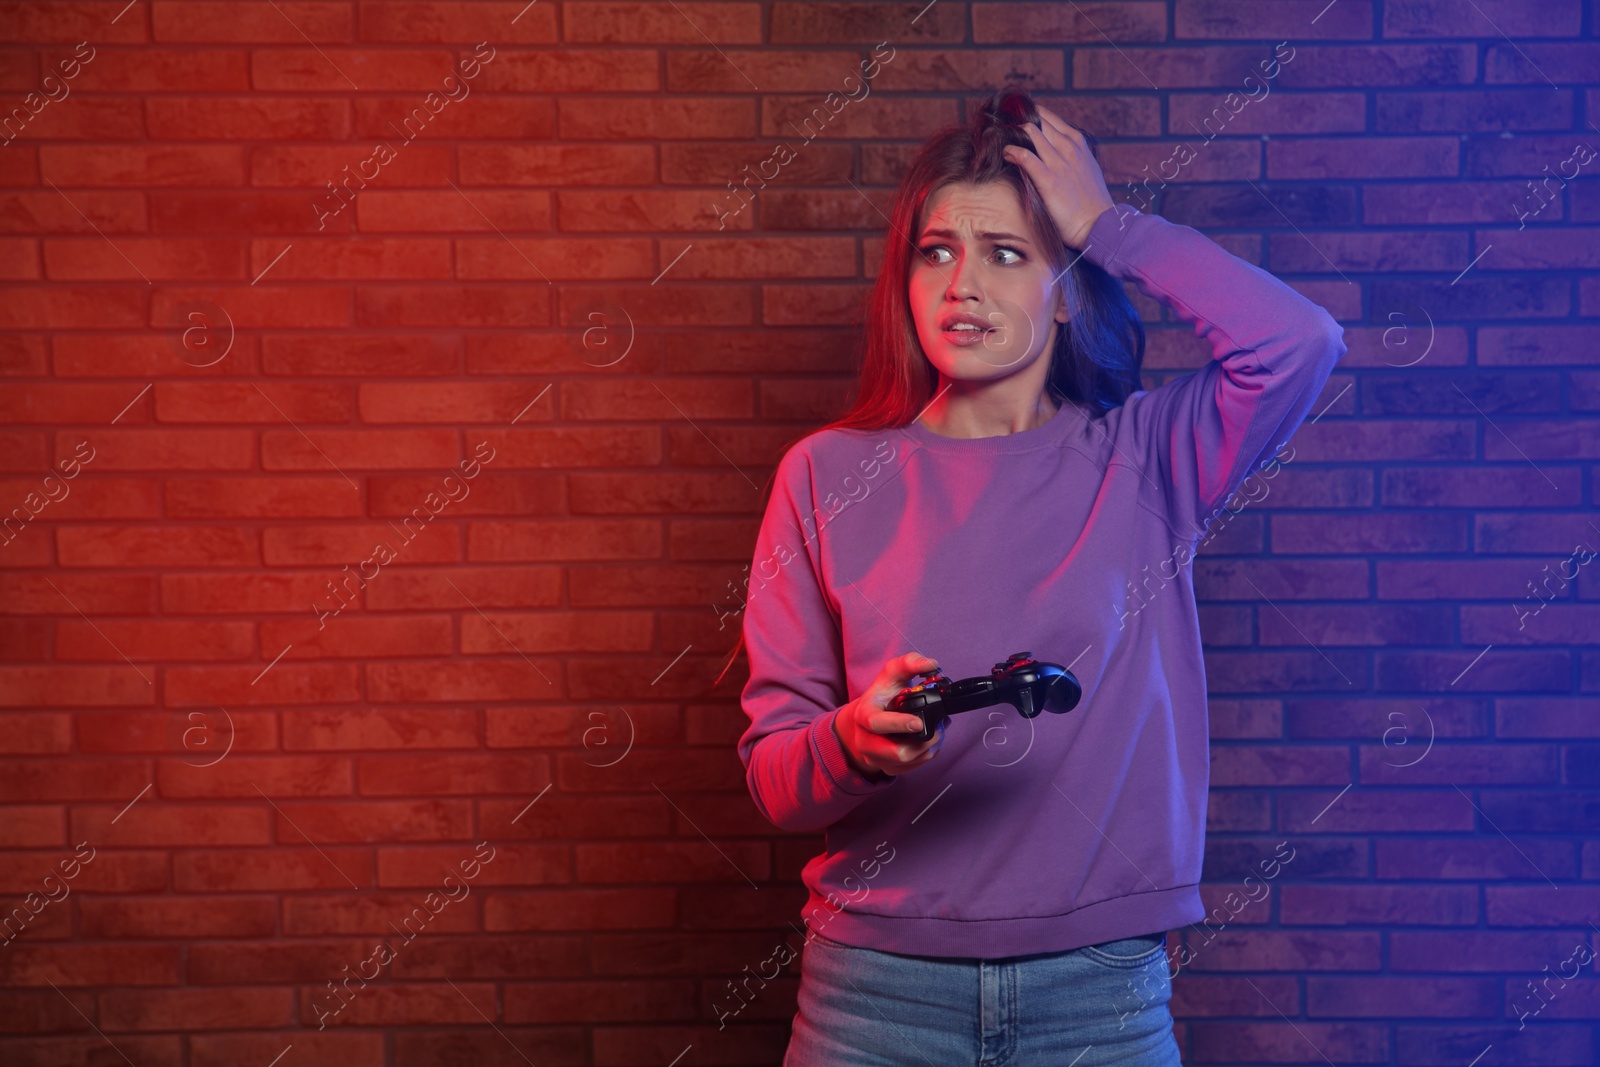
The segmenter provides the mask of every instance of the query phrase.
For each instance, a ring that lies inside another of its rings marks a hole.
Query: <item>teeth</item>
[[[964,330],[981,332],[985,332],[983,328],[967,323],[959,323],[954,325],[951,329],[958,330]]]

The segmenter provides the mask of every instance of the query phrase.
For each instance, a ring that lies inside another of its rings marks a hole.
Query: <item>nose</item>
[[[957,255],[954,261],[947,267],[948,275],[946,294],[947,299],[958,301],[970,297],[982,301],[982,292],[978,283],[977,262],[963,253]]]

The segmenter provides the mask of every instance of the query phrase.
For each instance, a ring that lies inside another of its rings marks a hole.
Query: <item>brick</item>
[[[1259,643],[1265,647],[1299,646],[1303,647],[1437,645],[1449,643],[1453,636],[1453,616],[1447,605],[1320,605],[1286,604],[1279,608],[1262,611],[1259,615]]]
[[[173,707],[259,704],[352,702],[357,698],[355,665],[279,663],[271,666],[235,668],[230,666],[175,668],[167,670],[166,702]]]
[[[558,123],[563,136],[578,140],[681,140],[716,136],[749,138],[756,134],[756,109],[753,101],[704,97],[674,97],[632,100],[626,108],[604,99],[562,99],[558,101]]]
[[[608,192],[557,192],[558,212],[564,228],[577,231],[668,231],[749,230],[752,224],[752,215],[741,210],[741,201],[731,193],[716,192],[638,191]]]
[[[1484,555],[1531,552],[1556,556],[1555,564],[1571,553],[1576,544],[1582,544],[1589,535],[1587,517],[1576,514],[1568,515],[1545,513],[1536,517],[1509,512],[1501,514],[1487,514],[1474,517],[1474,541],[1478,553]],[[1534,568],[1525,576],[1531,580],[1541,568]]]
[[[662,463],[661,437],[653,427],[631,426],[590,427],[586,426],[536,426],[509,430],[484,429],[479,432],[494,451],[494,464],[504,470],[540,470],[549,467],[655,467]],[[382,483],[374,480],[374,494]]]
[[[570,882],[571,850],[565,842],[533,845],[493,845],[492,859],[482,864],[473,884],[478,887],[562,884]],[[418,846],[399,849],[380,849],[378,853],[378,885],[388,888],[403,887],[438,887],[445,874],[458,869],[461,860],[478,854],[472,845],[456,844],[445,846]]]
[[[149,428],[97,430],[93,442],[96,452],[92,467],[97,472],[130,470],[135,471],[234,470],[246,469],[253,463],[254,447],[251,433],[240,430],[166,430]],[[75,446],[58,444],[59,458],[66,458]]]
[[[196,944],[188,947],[188,981],[191,986],[225,986],[302,983],[318,986],[339,975],[345,965],[353,967],[372,952],[371,940],[324,940]]]
[[[103,894],[121,894],[159,893],[168,888],[167,857],[163,852],[101,849],[92,842],[79,841],[69,849],[65,848],[38,853],[12,853],[9,865],[0,869],[0,889],[18,896],[41,889],[44,876],[53,872],[59,878],[73,868],[61,864],[81,853],[90,858],[78,866],[78,874],[67,884],[79,892]]]
[[[269,470],[313,470],[326,473],[331,463],[338,470],[347,467],[374,469],[445,468],[457,461],[458,449],[455,434],[436,430],[388,431],[381,430],[349,431],[314,430],[304,434],[290,430],[262,432],[262,467]]]
[[[187,897],[146,897],[121,899],[81,898],[78,905],[82,937],[95,939],[144,938],[178,939],[217,938],[271,938],[276,933],[278,906],[273,898],[220,899],[210,896]],[[120,1010],[131,1013],[118,1029],[166,1029],[170,1027],[143,1025],[138,1021],[173,1009],[173,1002],[160,1000],[144,1002],[128,1001],[119,1005]],[[201,1005],[194,1005],[195,1010],[203,1013],[208,1009]],[[251,1011],[247,1003],[240,1010]],[[266,991],[254,990],[256,996]]]
[[[464,197],[455,191],[384,190],[372,188],[362,191],[355,204],[362,232],[433,232],[455,236],[462,233],[505,233],[549,231],[552,222],[551,195],[547,190],[505,190],[474,188]],[[385,344],[397,346],[399,355],[440,350],[450,339],[398,336]],[[306,344],[298,338],[273,338],[270,345],[292,351]],[[387,373],[417,373],[403,364],[384,363]],[[470,146],[464,145],[462,167],[483,165],[477,162],[467,164]],[[509,183],[513,177],[508,167],[495,184]],[[359,355],[363,339],[351,338],[349,343]],[[378,339],[366,338],[364,346],[376,345]],[[474,153],[470,158],[477,161],[483,157]],[[303,211],[303,202],[296,205]]]
[[[171,479],[165,483],[165,503],[168,514],[176,518],[203,519],[228,518],[278,518],[289,517],[319,519],[356,517],[362,514],[360,501],[349,489],[349,483],[335,475],[330,477],[310,476],[300,477],[201,478]]]
[[[815,141],[802,147],[792,145],[793,159],[779,154],[775,143],[767,138],[744,143],[723,141],[697,141],[665,143],[659,146],[662,185],[708,185],[716,187],[712,199],[721,198],[729,211],[736,205],[725,188],[728,182],[734,182],[744,195],[766,195],[766,190],[792,184],[839,186],[843,183],[841,176],[852,172],[853,146]],[[764,172],[781,167],[774,177],[763,178]]]
[[[1499,1000],[1498,983],[1487,979],[1388,977],[1337,978],[1311,976],[1307,980],[1307,1016],[1312,1017],[1377,1018],[1486,1018],[1496,1015]]]
[[[1582,325],[1551,325],[1509,326],[1505,327],[1485,326],[1477,329],[1477,348],[1478,364],[1488,366],[1539,366],[1580,364],[1585,362],[1580,354],[1600,344],[1600,328]]]
[[[562,486],[556,476],[537,474],[481,475],[462,490],[463,480],[457,475],[453,483],[444,484],[439,476],[427,478],[401,476],[369,478],[370,513],[402,521],[410,515],[412,530],[421,520],[415,514],[418,507],[425,508],[431,494],[438,499],[449,499],[452,516],[462,519],[478,516],[497,516],[527,514],[548,514],[560,511]],[[474,522],[467,527],[469,558],[473,558],[470,547],[485,529],[501,529],[505,524]]]
[[[1600,715],[1596,715],[1593,703],[1579,698],[1522,698],[1508,697],[1495,701],[1495,734],[1501,738],[1600,739]]]
[[[1457,559],[1448,564],[1437,561],[1411,561],[1379,562],[1377,573],[1380,599],[1409,600],[1496,600],[1494,608],[1516,623],[1525,613],[1537,611],[1541,602],[1532,598],[1527,585],[1531,579],[1556,575],[1556,569],[1545,559]],[[1481,626],[1485,617],[1474,607],[1474,617]],[[1549,598],[1550,592],[1541,590],[1540,597]]]
[[[155,387],[155,418],[163,422],[221,422],[226,425],[257,421],[282,427],[285,422],[346,422],[350,420],[350,386],[302,386],[270,381],[266,387],[236,385],[231,382],[156,382]]]
[[[1395,972],[1429,972],[1440,973],[1523,971],[1537,972],[1547,964],[1553,965],[1567,958],[1577,941],[1587,940],[1588,934],[1535,931],[1423,931],[1401,930],[1390,934],[1390,969]]]
[[[500,661],[477,660],[471,663],[449,664],[441,661],[366,665],[367,698],[380,703],[429,701],[547,699],[562,695],[557,679],[563,674],[552,660],[541,667],[511,651],[513,658]]]
[[[362,385],[359,392],[358,411],[362,421],[369,424],[399,423],[447,423],[455,426],[463,423],[500,422],[515,414],[521,399],[521,391],[513,384],[469,382],[448,386],[432,383],[370,383]]]
[[[505,52],[481,67],[482,88],[487,92],[570,95],[617,93],[654,93],[660,90],[658,53],[651,49],[545,49],[527,53]],[[630,105],[668,102],[642,97]],[[563,121],[563,133],[571,136]],[[560,99],[558,107],[568,102]]]
[[[88,527],[58,527],[57,542],[60,561],[67,566],[115,566],[252,565],[260,563],[260,555],[253,535],[236,527],[156,526],[139,527],[98,526]]]
[[[263,648],[296,648],[298,655],[321,658],[350,659],[435,655],[449,652],[454,643],[450,621],[447,617],[372,618],[341,614],[336,621],[325,626],[309,618],[288,622],[263,622],[260,629]]]
[[[964,39],[968,7],[973,6],[980,12],[984,6],[961,3],[936,5],[924,13],[920,3],[827,2],[814,4],[784,3],[775,5],[771,13],[770,43],[799,45],[891,42],[899,44],[959,43]],[[1018,5],[1044,9],[1052,5]]]
[[[145,102],[146,129],[150,138],[164,141],[292,139],[297,140],[344,140],[351,135],[350,107],[346,101],[287,97],[265,98],[250,97],[164,98],[154,95]]]
[[[321,595],[325,595],[329,575],[322,574],[263,573],[259,571],[232,573],[212,571],[199,574],[165,574],[161,576],[160,601],[165,610],[184,614],[289,613],[304,614],[309,618],[315,617],[311,604]]]
[[[288,751],[474,748],[478,743],[477,714],[468,710],[386,708],[369,712],[349,712],[314,710],[287,710],[282,713],[284,749]]]
[[[1458,1025],[1396,1026],[1395,1031],[1396,1063],[1413,1067],[1446,1067],[1451,1064],[1468,1063],[1488,1047],[1497,1044],[1509,1063],[1515,1063],[1522,1057],[1540,1063],[1580,1067],[1592,1058],[1590,1027],[1567,1026],[1540,1020],[1537,1048],[1508,1044],[1514,1030],[1506,1023],[1490,1023],[1478,1026]],[[1486,1060],[1497,1054],[1491,1051]]]
[[[216,707],[202,710],[168,710],[145,712],[81,712],[77,713],[76,745],[81,752],[112,753],[150,752],[164,754],[183,753],[188,761],[197,765],[212,762],[224,752],[265,751],[277,749],[278,739],[275,716],[269,712],[229,711]]]
[[[497,893],[487,897],[484,904],[484,931],[502,932],[607,930],[669,928],[677,922],[676,892],[666,889],[648,890],[628,889],[586,889],[579,891],[542,890],[536,893]]]
[[[492,286],[480,283],[466,286],[361,288],[357,291],[355,306],[356,323],[365,328],[405,328],[435,326],[462,327],[537,327],[550,325],[548,295],[538,288],[530,289],[526,286]]]
[[[1383,5],[1382,32],[1384,37],[1402,37],[1474,36],[1480,32],[1484,18],[1491,18],[1506,34],[1537,37],[1576,36],[1579,32],[1581,10],[1578,4],[1558,3],[1531,9],[1509,0],[1448,0],[1444,4],[1434,0],[1400,0]]]
[[[498,236],[492,239],[456,242],[455,276],[464,279],[489,279],[521,278],[533,281],[555,280],[636,279],[649,278],[658,273],[649,241],[641,239],[625,239],[606,241],[591,239],[517,240],[514,245]]]
[[[1409,137],[1392,135],[1381,138],[1366,137],[1361,142],[1361,152],[1352,152],[1352,139],[1340,137],[1318,138],[1312,137],[1270,141],[1266,147],[1266,174],[1274,180],[1312,180],[1427,178],[1455,177],[1460,171],[1460,145],[1456,137]],[[1381,195],[1381,186],[1370,186],[1366,192]]]
[[[1273,514],[1270,518],[1274,550],[1286,554],[1319,554],[1432,552],[1465,550],[1468,525],[1467,517],[1444,514],[1380,514],[1363,513],[1356,515],[1326,514],[1304,515]],[[1399,563],[1392,566],[1405,567],[1410,564]]]
[[[284,839],[294,847],[265,850],[185,850],[172,856],[173,888],[180,892],[275,892],[312,889],[349,889],[352,881],[359,887],[373,885],[371,849],[299,846],[304,839],[291,829],[292,838]]]
[[[1506,832],[1559,833],[1590,833],[1600,818],[1600,793],[1593,791],[1569,791],[1557,795],[1517,791],[1484,793],[1479,802],[1487,818]]]
[[[1372,1063],[1388,1062],[1390,1054],[1387,1028],[1384,1024],[1287,1022],[1228,1022],[1192,1022],[1190,1049],[1193,1063],[1310,1063],[1335,1062]]]
[[[1548,883],[1529,886],[1494,885],[1485,887],[1485,917],[1490,927],[1531,927],[1554,926],[1580,928],[1586,925],[1600,899],[1600,887],[1582,886],[1562,886],[1562,892],[1552,892]]]
[[[1278,797],[1279,825],[1288,833],[1410,832],[1427,831],[1469,831],[1476,828],[1476,814],[1466,798],[1454,790],[1387,790],[1356,786],[1339,796],[1336,790],[1322,790],[1306,793],[1283,794]]]
[[[173,986],[179,982],[179,948],[174,945],[60,945],[56,946],[9,946],[0,966],[8,987],[54,984],[58,986]]]
[[[469,812],[465,802],[435,799],[384,801],[365,799],[359,804],[331,804],[297,803],[278,809],[279,839],[291,841],[306,838],[318,842],[432,841],[464,836],[469,830]]]
[[[1353,925],[1414,926],[1472,926],[1478,919],[1477,892],[1476,887],[1420,884],[1359,885],[1341,884],[1286,884],[1280,887],[1279,920],[1297,926]]]
[[[1423,784],[1488,785],[1540,784],[1555,781],[1557,777],[1556,749],[1553,745],[1498,743],[1492,745],[1438,744],[1423,751],[1422,746],[1426,739],[1418,733],[1414,741],[1403,746],[1362,746],[1359,751],[1360,781],[1377,785]]]
[[[674,813],[656,798],[591,794],[566,800],[558,793],[547,793],[535,802],[519,798],[511,800],[482,799],[477,802],[481,831],[493,841],[524,839],[603,839],[666,836],[674,825]],[[609,753],[589,757],[598,763],[616,758]],[[591,735],[592,751],[599,751],[599,735]],[[593,723],[604,730],[607,723]]]
[[[760,109],[760,131],[763,136],[780,138],[796,153],[804,151],[810,141],[839,138],[926,137],[958,119],[953,107],[945,105],[933,106],[924,101],[900,100],[892,98],[868,99],[852,104],[848,98],[831,96],[819,100],[813,97],[762,97]],[[836,109],[829,100],[844,100]]]
[[[366,591],[368,608],[375,611],[418,608],[428,606],[460,610],[464,597],[474,609],[509,608],[525,609],[559,604],[562,576],[560,569],[531,567],[509,568],[480,566],[467,569],[454,568],[449,570],[421,567],[393,574],[393,581],[382,586],[373,585]]]
[[[62,713],[13,713],[6,716],[7,734],[0,738],[0,753],[11,755],[65,753],[71,746],[71,717]]]
[[[1346,738],[1381,742],[1388,750],[1391,763],[1409,762],[1417,757],[1417,750],[1426,747],[1430,738],[1475,738],[1488,736],[1488,702],[1465,699],[1430,699],[1424,708],[1402,699],[1355,699],[1348,700],[1326,699],[1290,700],[1286,706],[1287,737],[1298,739]]]
[[[1276,1017],[1279,1011],[1293,1015],[1299,1015],[1299,989],[1294,979],[1273,976],[1231,977],[1223,975],[1206,975],[1185,971],[1173,982],[1170,1009],[1178,1019],[1214,1016],[1261,1016]]]
[[[72,485],[58,478],[49,485],[59,492],[62,484],[71,495],[48,502],[48,514],[40,516],[53,521],[73,519],[138,518],[154,519],[160,514],[158,484],[152,479],[95,478],[92,482],[79,483],[82,488],[92,486],[89,493],[72,493]],[[22,479],[0,479],[0,490],[27,514],[31,509],[27,501],[28,493],[50,492],[41,475]],[[15,535],[18,512],[14,510],[7,515],[6,531]]]
[[[349,760],[331,757],[263,757],[229,756],[227,774],[217,774],[213,767],[200,767],[184,762],[160,761],[156,776],[158,792],[164,797],[241,797],[348,796],[352,790]]]
[[[1311,930],[1221,930],[1195,948],[1193,961],[1188,965],[1198,970],[1336,971],[1376,971],[1380,969],[1379,936],[1376,932]],[[1190,934],[1191,938],[1203,941],[1204,935]]]
[[[363,796],[402,796],[420,793],[430,796],[490,793],[516,793],[524,791],[529,783],[550,779],[548,760],[544,755],[515,755],[507,753],[490,755],[433,755],[414,757],[395,756],[362,758],[357,761],[358,789]]]
[[[1341,785],[1350,779],[1349,750],[1341,746],[1235,745],[1213,744],[1210,781],[1214,786],[1269,785]]]
[[[644,883],[667,881],[724,881],[763,880],[768,877],[768,854],[765,848],[725,842],[716,847],[686,840],[667,844],[633,842],[622,845],[600,844],[577,844],[574,849],[578,879],[583,882],[612,882],[624,879]]]
[[[675,93],[716,92],[738,93],[757,86],[761,91],[793,93],[861,92],[859,52],[838,50],[825,52],[776,50],[719,49],[715,51],[670,51],[666,53],[666,91]],[[867,89],[884,87],[888,67],[884,67]],[[857,80],[846,83],[844,79],[852,76]]]
[[[253,628],[246,622],[222,623],[198,623],[162,620],[137,622],[62,620],[55,625],[55,658],[64,661],[102,661],[123,662],[123,656],[142,661],[238,660],[248,658],[253,652]]]
[[[481,1025],[486,1015],[492,1020],[497,992],[492,984],[454,981],[437,985],[411,982],[395,985],[364,988],[338,1014],[338,1022],[333,1025],[405,1027],[422,1024]],[[329,1005],[331,996],[326,990],[304,989],[300,991],[301,1017],[317,1018],[313,1003]]]
[[[513,33],[518,44],[547,44],[557,41],[555,11],[551,8],[530,8],[513,0],[495,3],[461,3],[456,0],[403,0],[399,2],[363,0],[358,6],[360,39],[364,41],[475,44],[486,39],[494,41]]]
[[[1531,879],[1548,888],[1542,877],[1571,879],[1577,876],[1578,868],[1575,850],[1567,843],[1524,837],[1519,839],[1495,837],[1476,839],[1418,837],[1412,834],[1403,838],[1383,838],[1376,842],[1376,868],[1379,879],[1428,879],[1476,881],[1493,881]]]
[[[1256,38],[1300,35],[1313,31],[1322,39],[1363,39],[1371,36],[1371,8],[1367,3],[1352,4],[1339,16],[1324,11],[1330,18],[1316,18],[1314,30],[1306,24],[1319,12],[1313,11],[1311,4],[1281,4],[1265,5],[1247,0],[1196,0],[1178,6],[1175,11],[1174,34],[1175,38],[1224,39],[1232,37]]]
[[[290,1044],[315,1062],[334,1062],[350,1067],[383,1067],[383,1035],[379,1033],[342,1033],[334,1031],[317,1032],[306,1027],[296,1030],[291,1041],[274,1032],[244,1033],[199,1033],[186,1036],[192,1067],[225,1067],[244,1062],[270,1063],[273,1057],[282,1053],[286,1044]]]
[[[10,849],[65,845],[66,807],[58,805],[9,805],[5,822],[0,822],[0,847]]]
[[[528,984],[506,984],[504,988],[504,1016],[506,1022],[533,1024],[610,1023],[625,1024],[644,1014],[662,1022],[694,1023],[705,1017],[697,1012],[694,984],[686,979],[551,982]]]
[[[760,6],[753,3],[689,3],[678,5],[643,2],[599,2],[586,5],[583,18],[570,20],[564,29],[566,41],[588,43],[701,44],[708,41],[720,44],[752,44],[761,42]]]
[[[508,1055],[507,1040],[514,1040],[515,1049],[537,1062],[555,1062],[579,1059],[590,1051],[590,1038],[575,1026],[556,1030],[502,1027],[500,1035],[484,1027],[481,1034],[472,1029],[417,1030],[411,1038],[396,1047],[395,1067],[435,1067],[444,1063],[455,1067],[490,1062],[496,1057]]]
[[[654,616],[645,612],[541,613],[524,615],[487,614],[464,617],[461,626],[461,651],[466,654],[492,654],[504,652],[508,646],[527,652],[648,652],[653,642]]]
[[[257,50],[252,53],[252,80],[256,88],[272,92],[348,92],[353,84],[365,93],[377,90],[415,92],[418,106],[424,93],[417,91],[419,85],[443,88],[444,79],[456,73],[451,53],[442,49],[361,49],[335,48],[315,49],[286,48]]]
[[[444,563],[461,558],[461,533],[450,521],[450,503],[440,495],[441,508],[436,511],[418,501],[427,516],[426,525],[419,517],[409,523],[365,523],[359,526],[316,526],[306,523],[296,526],[272,526],[261,532],[261,554],[268,566],[321,565],[330,568],[346,566],[368,585],[379,584],[386,568],[421,563]],[[331,573],[326,581],[347,581],[342,573]],[[379,552],[379,545],[387,545],[387,552]],[[350,579],[357,587],[363,582]]]
[[[188,847],[211,846],[260,846],[271,844],[269,809],[223,805],[163,804],[147,796],[129,814],[119,819],[123,805],[74,808],[72,815],[72,840],[115,841],[118,847],[142,846]]]
[[[148,681],[126,667],[59,667],[29,666],[0,666],[0,704],[7,707],[90,706],[107,707],[152,705],[154,697]]]

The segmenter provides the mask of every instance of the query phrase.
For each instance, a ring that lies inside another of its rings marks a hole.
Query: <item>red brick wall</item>
[[[1196,562],[1216,739],[1206,890],[1222,932],[1189,931],[1173,1004],[1187,1063],[1585,1064],[1597,1060],[1595,965],[1557,984],[1600,915],[1600,585],[1573,546],[1598,549],[1600,195],[1577,146],[1600,147],[1596,4],[1402,1],[1057,3],[131,2],[0,3],[5,144],[0,147],[0,504],[13,519],[0,538],[0,894],[15,927],[0,948],[0,1062],[26,1064],[668,1064],[777,1064],[794,1008],[794,967],[719,1031],[725,987],[787,936],[803,898],[797,875],[821,837],[779,835],[753,810],[736,753],[742,663],[723,676],[765,477],[786,444],[838,412],[893,185],[919,139],[1009,81],[1099,134],[1113,194],[1205,231],[1330,309],[1351,345],[1267,499],[1241,512]],[[731,193],[883,42],[895,58],[752,198]],[[1198,366],[1205,350],[1144,299],[1150,386]],[[408,919],[422,931],[319,1032],[318,1006]],[[1296,850],[1262,902],[1228,897],[1281,840]],[[1136,186],[1186,142],[1198,149],[1152,206]],[[1246,78],[1283,41],[1294,49],[1263,98]],[[1227,128],[1208,144],[1197,129],[1220,106]]]

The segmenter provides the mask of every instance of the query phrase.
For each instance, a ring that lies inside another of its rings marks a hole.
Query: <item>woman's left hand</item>
[[[1020,167],[1033,183],[1067,245],[1080,252],[1088,240],[1089,230],[1104,211],[1114,206],[1101,170],[1082,133],[1041,105],[1038,109],[1043,125],[1042,129],[1027,123],[1021,127],[1032,141],[1033,151],[1015,145],[1004,148],[1005,159]]]

